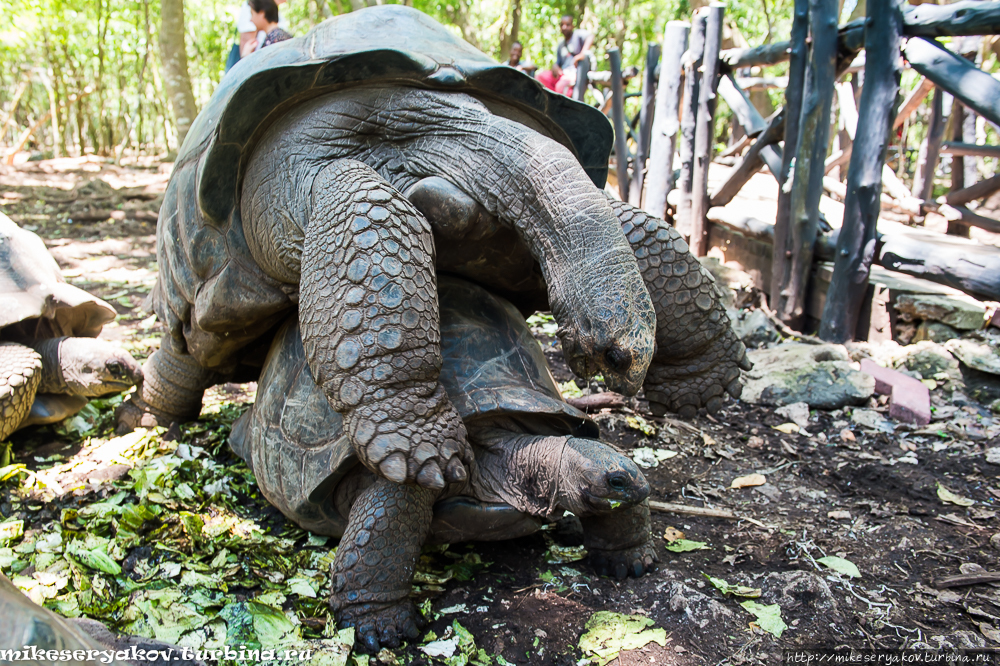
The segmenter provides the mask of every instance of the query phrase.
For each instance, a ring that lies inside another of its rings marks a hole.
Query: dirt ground
[[[898,426],[893,432],[881,432],[853,423],[845,411],[812,413],[808,436],[776,429],[787,421],[770,410],[730,401],[718,417],[701,416],[688,423],[653,417],[641,399],[626,409],[596,414],[603,438],[627,452],[643,446],[667,452],[657,466],[645,470],[655,501],[732,511],[738,520],[654,511],[651,526],[660,559],[659,570],[640,579],[619,581],[593,575],[585,562],[546,562],[552,544],[571,546],[581,543],[578,528],[568,519],[541,534],[513,541],[454,546],[453,553],[475,552],[486,565],[474,567],[468,580],[450,579],[433,599],[430,629],[442,637],[455,619],[471,632],[479,648],[517,664],[579,664],[583,655],[577,645],[587,620],[598,610],[645,616],[666,630],[665,647],[654,643],[622,653],[612,664],[778,664],[783,650],[801,647],[892,649],[1000,647],[1000,589],[996,583],[937,588],[941,578],[996,569],[1000,545],[998,465],[985,462],[985,449],[1000,446],[1000,421],[981,405],[953,398],[934,390],[935,422],[925,429]],[[119,168],[91,159],[40,162],[0,168],[0,210],[43,237],[69,281],[111,302],[121,315],[104,333],[142,358],[157,346],[163,328],[140,308],[155,280],[155,215],[170,166]],[[779,638],[763,630],[735,595],[726,596],[709,582],[708,576],[760,590],[757,603],[778,604],[786,628]],[[15,455],[30,465],[58,446],[61,435],[51,428],[15,436]],[[571,380],[554,339],[539,333],[559,382]],[[840,574],[817,562],[828,555],[843,558],[858,566],[860,578]],[[215,391],[213,401],[252,400],[253,386],[229,386]],[[704,549],[672,553],[663,534],[667,532],[704,545]],[[431,664],[415,644],[396,651],[398,663]],[[733,479],[755,473],[765,477],[764,485],[732,489]],[[58,520],[57,504],[27,517],[26,529],[49,515]],[[942,500],[940,486],[974,503],[962,506]],[[222,465],[235,462],[224,446],[214,456]],[[12,506],[0,498],[0,511],[9,516]],[[266,510],[258,504],[247,509],[259,517]],[[266,520],[281,522],[271,509]],[[96,220],[107,210],[115,216]]]

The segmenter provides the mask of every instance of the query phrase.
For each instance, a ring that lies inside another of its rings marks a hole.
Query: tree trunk
[[[522,9],[522,0],[510,0],[510,31],[503,34],[500,47],[500,62],[509,60],[510,50],[514,42],[518,41]]]
[[[172,108],[177,131],[178,151],[183,143],[187,133],[197,114],[197,109],[189,76],[185,40],[185,29],[183,0],[161,0],[161,19],[160,42],[164,86]]]

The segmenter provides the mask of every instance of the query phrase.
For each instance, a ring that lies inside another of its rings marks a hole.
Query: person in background
[[[511,46],[510,50],[509,59],[503,64],[517,69],[533,77],[537,67],[531,62],[527,60],[522,60],[523,50],[523,45],[519,42],[515,41]]]
[[[227,61],[225,71],[229,70],[246,54],[253,52],[254,48],[246,47],[249,43],[254,41],[258,44],[263,44],[267,36],[266,31],[260,31],[252,19],[252,10],[248,0],[242,4],[236,16],[236,24],[239,35],[239,43],[234,45]],[[279,16],[278,26],[287,31],[287,22]],[[280,6],[287,0],[275,0],[276,4]]]
[[[249,0],[251,11],[251,20],[258,30],[258,37],[247,44],[247,53],[254,51],[285,40],[291,39],[292,35],[279,26],[279,12],[276,0]],[[264,40],[260,41],[260,33],[266,34]],[[251,43],[254,48],[249,48]]]
[[[541,83],[550,89],[562,94],[568,94],[575,84],[576,80],[576,66],[583,58],[589,57],[595,36],[584,30],[575,28],[573,17],[566,15],[560,18],[560,29],[564,38],[557,47],[555,64],[551,71],[540,72],[537,77]]]

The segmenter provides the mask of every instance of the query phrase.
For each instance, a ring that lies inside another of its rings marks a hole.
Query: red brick
[[[870,359],[862,359],[861,364],[861,371],[873,376],[876,382],[875,393],[890,395],[889,417],[897,421],[919,425],[928,425],[931,419],[929,390],[921,381],[892,369],[884,368]]]

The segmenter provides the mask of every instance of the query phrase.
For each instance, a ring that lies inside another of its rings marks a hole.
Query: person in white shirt
[[[252,42],[256,44],[263,44],[266,38],[266,33],[258,30],[252,19],[252,12],[249,1],[245,1],[242,5],[237,14],[236,20],[237,28],[239,35],[239,48],[240,58],[244,57],[254,51],[254,47],[247,46]],[[287,20],[279,16],[278,26],[285,30],[288,28]],[[286,0],[275,0],[276,4],[280,6],[286,2]]]

